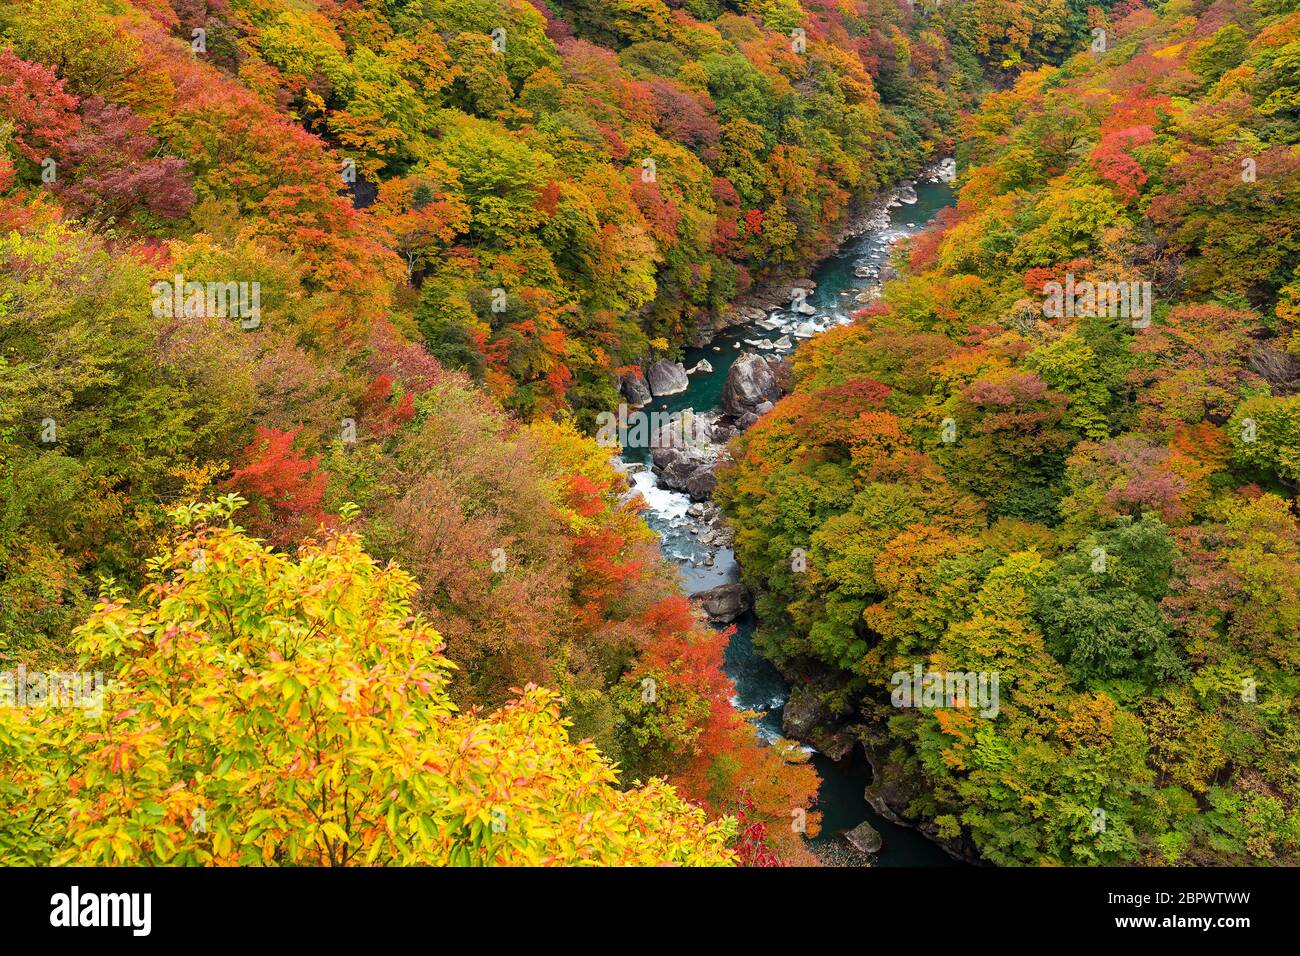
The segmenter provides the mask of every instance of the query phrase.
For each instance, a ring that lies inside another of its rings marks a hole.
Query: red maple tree
[[[253,440],[241,451],[240,462],[221,487],[225,490],[238,491],[253,504],[246,519],[252,531],[265,535],[271,545],[284,546],[328,523],[320,504],[329,475],[319,469],[320,456],[306,457],[293,446],[301,429],[283,430],[258,426]]]

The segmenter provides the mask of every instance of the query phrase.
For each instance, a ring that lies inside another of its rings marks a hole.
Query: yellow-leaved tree
[[[102,709],[81,699],[0,706],[0,864],[429,865],[732,864],[733,819],[710,821],[662,780],[619,790],[614,767],[588,742],[571,743],[554,693],[531,686],[493,714],[459,713],[443,689],[452,663],[440,654],[441,638],[410,610],[414,581],[398,567],[377,565],[353,533],[331,533],[288,556],[267,549],[231,523],[240,498],[180,508],[177,541],[152,564],[153,580],[134,601],[106,597],[75,634],[81,669],[107,675]]]

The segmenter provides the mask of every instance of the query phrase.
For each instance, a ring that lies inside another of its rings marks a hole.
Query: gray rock
[[[684,482],[684,491],[695,501],[702,501],[711,497],[716,488],[716,476],[713,463],[708,463],[692,470]]]
[[[716,486],[714,470],[717,459],[717,447],[712,442],[713,424],[703,417],[691,415],[685,424],[675,415],[676,426],[656,432],[651,449],[651,457],[659,484],[664,488],[687,493],[694,501],[703,501],[711,496]]]
[[[843,759],[851,753],[857,741],[856,735],[850,730],[831,731],[826,729],[818,728],[809,735],[808,742],[821,753],[832,760],[837,762]]]
[[[828,709],[819,701],[817,693],[804,684],[793,688],[783,711],[782,730],[786,737],[802,740],[810,734],[815,728],[828,722],[832,717]]]
[[[713,624],[727,624],[731,623],[748,611],[752,605],[752,599],[750,593],[741,583],[721,584],[713,588],[691,595],[689,600],[700,606]]]
[[[747,324],[764,318],[765,312],[760,308],[752,306],[736,306],[722,317],[722,326],[728,327]]]
[[[859,851],[866,854],[873,855],[879,852],[883,845],[883,840],[879,832],[867,821],[864,821],[845,834],[846,840]]]
[[[697,348],[702,348],[707,346],[711,343],[715,333],[715,329],[701,325],[697,325],[687,333],[685,341],[687,345]]]
[[[714,442],[720,444],[724,444],[739,433],[738,429],[718,423],[713,426],[711,433],[711,437]]]
[[[787,304],[799,296],[807,296],[816,288],[817,284],[815,280],[805,277],[772,286],[767,294],[773,303],[778,305]]]
[[[775,402],[782,394],[772,365],[761,356],[750,353],[740,355],[729,371],[723,390],[722,409],[728,414],[739,417],[766,401]]]
[[[880,816],[898,825],[912,827],[955,859],[978,865],[982,862],[974,847],[962,836],[947,839],[939,834],[937,825],[930,821],[916,822],[906,816],[908,807],[926,792],[927,786],[915,761],[893,759],[894,749],[886,731],[881,726],[859,725],[860,739],[871,770],[872,781],[865,791],[865,799]]]
[[[954,837],[945,837],[940,834],[938,825],[933,822],[921,822],[916,825],[917,831],[937,845],[952,858],[973,865],[984,865],[975,847],[971,844],[961,835]]]
[[[658,397],[675,394],[685,391],[689,387],[689,382],[685,368],[681,363],[664,359],[656,362],[650,366],[646,373],[649,389],[654,397]]]
[[[1246,360],[1249,367],[1267,381],[1273,388],[1275,394],[1289,394],[1298,391],[1297,385],[1300,381],[1300,361],[1288,353],[1275,348],[1267,343],[1258,343],[1247,356]]]
[[[652,470],[658,475],[682,458],[684,454],[681,449],[670,447],[652,447],[651,452]]]
[[[623,375],[620,381],[620,389],[629,405],[638,407],[647,404],[652,400],[652,396],[643,376],[633,373]]]
[[[668,419],[665,427],[652,429],[649,436],[650,446],[653,455],[654,451],[664,449],[680,449],[699,456],[711,456],[713,452],[712,430],[716,418],[714,414],[699,415],[694,413],[693,409],[687,409],[682,412],[672,414]]]
[[[660,485],[670,490],[685,491],[692,474],[701,465],[700,461],[684,453],[678,449],[654,449],[653,455],[655,462],[655,469]]]

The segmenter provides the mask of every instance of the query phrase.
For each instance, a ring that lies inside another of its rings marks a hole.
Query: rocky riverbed
[[[818,805],[823,814],[823,835],[811,842],[827,863],[846,865],[933,865],[946,859],[936,845],[908,825],[901,812],[914,795],[871,735],[871,720],[863,712],[828,713],[820,704],[822,685],[836,676],[799,671],[780,674],[752,651],[752,597],[740,582],[732,551],[733,533],[711,500],[717,468],[728,459],[727,441],[754,425],[793,385],[789,357],[800,342],[836,325],[851,322],[851,313],[878,297],[881,283],[889,277],[888,253],[899,240],[918,231],[933,214],[952,200],[947,171],[937,167],[915,184],[907,183],[845,226],[843,248],[809,277],[784,280],[746,298],[691,343],[682,362],[656,362],[622,382],[627,404],[650,412],[656,425],[644,447],[625,447],[623,459],[636,493],[647,500],[649,522],[661,535],[665,555],[680,564],[686,589],[709,622],[719,627],[736,621],[736,631],[727,650],[727,670],[737,687],[736,707],[761,713],[755,731],[768,740],[788,738],[803,742],[824,778]],[[964,856],[962,847],[944,847],[952,856]]]

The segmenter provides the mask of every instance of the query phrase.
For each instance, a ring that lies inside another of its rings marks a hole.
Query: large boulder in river
[[[651,461],[660,485],[665,488],[686,493],[695,501],[703,501],[711,496],[716,485],[714,470],[719,450],[713,436],[716,416],[712,414],[696,415],[691,408],[673,415],[659,427],[654,428],[650,436]]]
[[[783,734],[788,737],[801,740],[806,738],[814,729],[830,722],[834,716],[821,702],[818,693],[811,687],[804,684],[793,687],[783,712],[782,727]]]
[[[684,491],[693,501],[700,502],[711,499],[717,484],[716,472],[714,464],[694,468],[684,482]]]
[[[751,595],[744,585],[737,583],[729,583],[720,585],[691,595],[690,600],[702,608],[712,624],[727,624],[731,623],[748,611],[752,603]]]
[[[705,465],[702,461],[677,449],[656,449],[652,452],[654,463],[654,471],[661,486],[669,490],[685,491],[687,483],[696,469]]]
[[[781,390],[773,363],[764,357],[753,353],[745,353],[738,357],[730,369],[724,387],[722,401],[723,411],[738,418],[748,412],[754,412],[757,407],[765,402],[775,402],[781,397]]]
[[[833,761],[838,762],[851,754],[859,739],[852,729],[834,729],[818,727],[811,731],[806,741],[818,751]]]
[[[710,498],[716,486],[714,470],[716,458],[699,456],[674,448],[655,449],[652,453],[655,464],[653,469],[660,486],[667,489],[686,493],[693,501],[704,501]]]
[[[620,381],[620,389],[628,404],[635,407],[646,405],[652,400],[652,395],[642,375],[633,372],[623,375]]]
[[[884,844],[880,833],[866,820],[844,834],[846,839],[855,849],[865,854],[873,855],[879,852]]]
[[[678,450],[697,457],[711,458],[717,455],[713,433],[716,416],[712,413],[701,415],[695,414],[692,408],[673,414],[661,425],[657,422],[652,425],[649,441],[655,465],[663,466],[673,457],[662,453],[669,450]]]
[[[689,382],[685,368],[681,363],[663,359],[654,363],[647,369],[646,376],[650,391],[655,398],[679,393],[684,391],[688,388]]]

